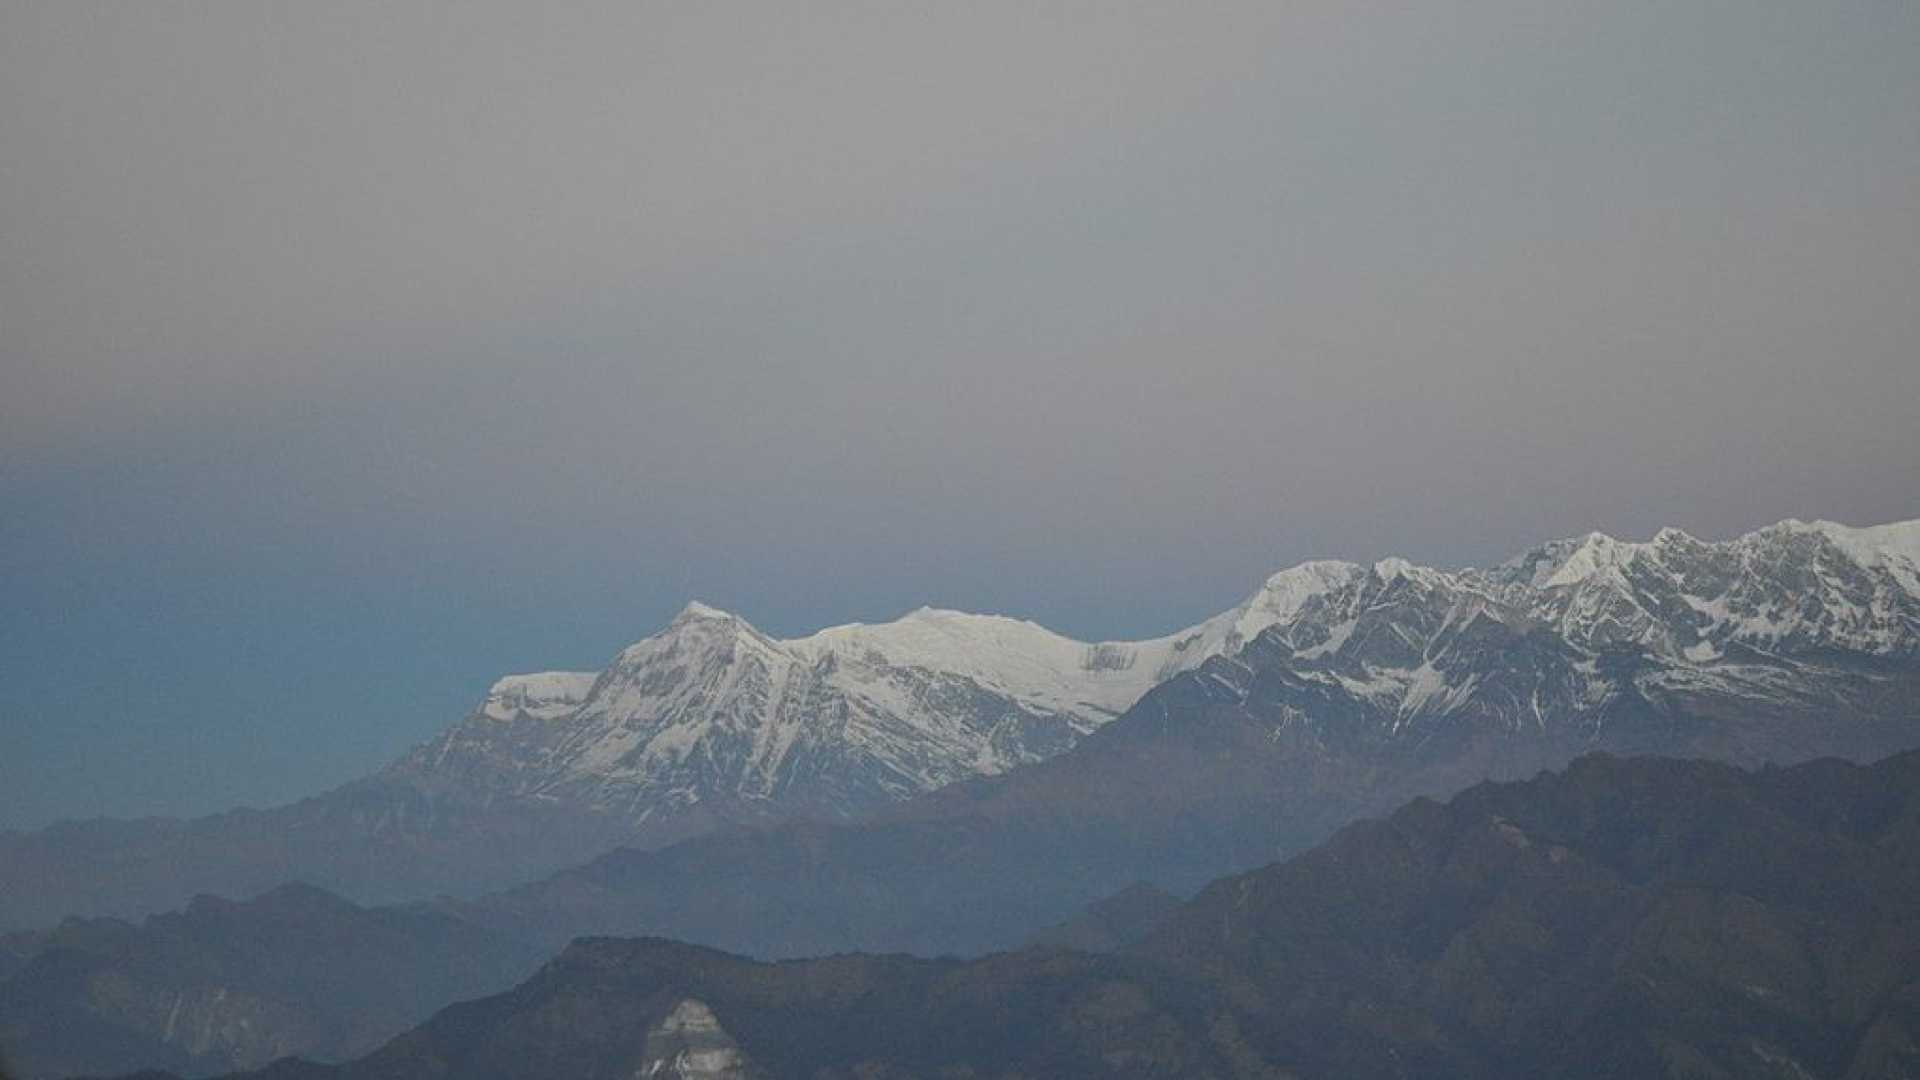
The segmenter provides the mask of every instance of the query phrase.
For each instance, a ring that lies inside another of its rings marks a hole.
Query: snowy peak
[[[777,643],[741,617],[694,600],[687,604],[660,632],[630,646],[627,653],[646,646],[684,642],[691,643],[723,644],[735,639],[749,639],[774,648]]]
[[[1299,601],[1273,606],[1290,614],[1262,630],[1260,662],[1287,670],[1286,685],[1302,696],[1298,718],[1360,717],[1395,734],[1476,717],[1514,728],[1541,728],[1601,709],[1613,701],[1717,693],[1737,710],[1792,708],[1796,685],[1886,670],[1885,664],[1920,659],[1920,595],[1913,587],[1920,529],[1909,523],[1858,529],[1825,523],[1784,522],[1725,542],[1703,541],[1677,529],[1663,529],[1649,541],[1622,541],[1599,532],[1543,545],[1490,571],[1441,571],[1386,559],[1341,581],[1321,576]]]
[[[1738,554],[1772,563],[1828,545],[1858,567],[1888,570],[1909,590],[1920,594],[1920,577],[1912,572],[1920,567],[1920,520],[1857,528],[1826,521],[1806,522],[1789,518],[1725,542],[1703,541],[1677,528],[1663,528],[1648,542],[1621,541],[1600,532],[1544,544],[1502,565],[1497,571],[1537,588],[1573,587],[1594,577],[1625,570],[1644,558],[1663,563]]]
[[[626,670],[647,665],[664,656],[681,656],[699,653],[730,653],[743,648],[760,653],[776,653],[782,651],[782,645],[738,616],[694,600],[686,605],[661,631],[630,646],[621,652],[610,667],[609,672]]]
[[[1074,728],[1085,731],[1126,708],[1155,681],[1153,670],[1139,670],[1137,643],[1086,643],[1072,639],[1027,620],[923,607],[889,623],[839,625],[787,643],[794,651],[816,658],[831,657],[845,666],[849,677],[893,670],[941,673],[964,678],[1027,709],[1062,714]]]
[[[737,616],[718,608],[697,600],[693,600],[688,602],[674,618],[669,625],[677,625],[685,623],[703,621],[719,621],[736,620]]]
[[[1593,532],[1580,540],[1576,545],[1543,580],[1536,579],[1536,587],[1551,588],[1577,585],[1597,576],[1617,571],[1635,557],[1641,549],[1641,545],[1623,543],[1603,533]]]
[[[1316,560],[1302,563],[1270,576],[1259,591],[1242,606],[1245,636],[1250,638],[1268,625],[1294,619],[1310,604],[1353,582],[1357,576],[1365,572],[1362,567],[1348,562],[1329,560]],[[1405,560],[1394,560],[1402,566]]]
[[[1288,627],[1311,619],[1313,615],[1351,593],[1355,583],[1366,579],[1369,570],[1356,564],[1334,560],[1312,560],[1269,575],[1258,590],[1239,605],[1186,630],[1155,641],[1139,643],[1138,651],[1153,658],[1156,682],[1195,667],[1214,655],[1232,655],[1272,626]]]
[[[1649,545],[1621,541],[1596,530],[1583,536],[1552,541],[1530,550],[1496,568],[1495,573],[1533,589],[1565,588],[1619,570],[1634,559],[1639,550]],[[1663,530],[1662,536],[1681,537],[1685,535],[1677,530]]]

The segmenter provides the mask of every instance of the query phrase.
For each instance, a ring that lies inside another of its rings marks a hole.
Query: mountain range
[[[1326,736],[1418,745],[1496,731],[1593,742],[1598,733],[1576,730],[1636,699],[1763,714],[1781,722],[1722,734],[1734,760],[1868,753],[1900,744],[1904,687],[1920,650],[1920,521],[1864,529],[1791,520],[1727,542],[1703,542],[1671,528],[1640,544],[1593,535],[1541,545],[1491,570],[1438,571],[1391,558],[1375,564],[1315,561],[1275,574],[1243,603],[1183,631],[1150,641],[1082,643],[1021,620],[923,608],[889,624],[848,624],[784,642],[761,633],[743,619],[697,603],[596,673],[551,672],[500,679],[473,713],[374,775],[291,805],[191,819],[97,820],[0,833],[0,872],[37,885],[0,896],[0,928],[28,929],[74,915],[132,916],[175,908],[200,892],[247,896],[288,880],[306,880],[365,902],[478,892],[524,882],[618,847],[655,848],[732,825],[853,820],[962,780],[994,776],[1062,753],[1168,679],[1258,647],[1288,673],[1279,719]],[[1215,673],[1226,689],[1240,678],[1228,667]],[[1791,719],[1832,713],[1818,725]]]
[[[1439,571],[1402,562],[1306,564],[1272,576],[1248,602],[1185,633],[1149,642],[1078,645],[1014,620],[926,611],[880,627],[837,628],[797,643],[768,640],[737,618],[694,607],[597,676],[530,676],[499,685],[479,712],[372,780],[434,812],[369,830],[382,838],[458,835],[504,848],[543,844],[546,828],[580,827],[545,849],[501,854],[495,868],[569,859],[575,864],[494,893],[390,909],[447,918],[472,929],[501,966],[478,968],[459,997],[500,989],[529,955],[548,955],[579,935],[661,935],[763,958],[859,951],[971,954],[1014,947],[1138,882],[1179,894],[1311,847],[1354,820],[1491,779],[1524,779],[1593,751],[1719,759],[1749,766],[1835,756],[1866,762],[1920,744],[1920,522],[1866,529],[1788,521],[1728,542],[1707,543],[1670,529],[1641,544],[1591,536],[1544,545],[1490,570]],[[27,987],[25,969],[52,947],[46,931],[0,940],[0,977],[21,995],[59,993],[145,1039],[179,1040],[158,1003],[219,987],[221,978],[188,970],[171,982],[141,968],[139,1007],[114,1005],[98,987],[125,984],[143,946],[88,950],[89,935],[65,933],[59,947],[87,952],[88,977]],[[969,737],[905,758],[871,713],[838,722],[882,697],[870,682],[966,687],[999,703],[998,721],[948,725]],[[612,847],[638,823],[689,822],[717,803],[709,830],[663,846]],[[937,775],[924,762],[962,760],[961,745],[987,748],[979,773],[905,798],[909,779]],[[807,719],[780,706],[803,683],[818,700],[847,702],[815,734],[771,735]],[[196,1071],[260,1063],[259,1038],[201,1046]],[[313,830],[371,869],[363,832]],[[338,1056],[358,1048],[288,1037],[277,1049]],[[1152,686],[1116,719],[1105,715],[1128,679]],[[425,970],[383,974],[430,991],[447,989]],[[780,783],[761,763],[814,762]],[[1052,726],[1066,747],[1011,736]],[[324,1011],[346,1006],[308,995],[288,1007]],[[810,812],[785,822],[777,808],[789,796]],[[394,1009],[386,1034],[424,1017]],[[123,923],[117,941],[153,932]],[[488,829],[492,814],[525,830]],[[1012,746],[1043,760],[1014,763]],[[860,788],[849,775],[889,778]]]
[[[990,777],[961,781],[839,827],[810,824],[728,831],[657,851],[625,849],[463,908],[468,917],[557,946],[575,934],[660,934],[760,956],[799,956],[846,950],[974,953],[1010,947],[1097,899],[1141,880],[1178,892],[1308,847],[1355,818],[1387,812],[1414,796],[1445,796],[1484,779],[1522,779],[1593,750],[1711,758],[1749,765],[1833,756],[1867,761],[1920,744],[1920,627],[1911,558],[1890,545],[1861,555],[1855,532],[1790,522],[1725,544],[1707,545],[1670,532],[1639,546],[1588,538],[1533,551],[1493,571],[1438,572],[1404,565],[1317,563],[1278,574],[1262,592],[1295,601],[1233,655],[1218,655],[1157,685],[1123,716],[1054,758]],[[1914,527],[1865,533],[1910,541]]]

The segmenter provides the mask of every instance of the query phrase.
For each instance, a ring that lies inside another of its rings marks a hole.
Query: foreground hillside
[[[279,1064],[255,1077],[376,1080],[426,1076],[1102,1077],[1479,1077],[1490,1076],[1894,1078],[1920,1071],[1920,753],[1861,767],[1830,761],[1748,773],[1720,764],[1595,756],[1527,782],[1481,785],[1444,804],[1419,800],[1384,820],[1356,824],[1304,856],[1211,885],[1144,942],[1109,956],[1039,948],[968,961],[861,955],[769,964],[657,939],[582,939],[512,992],[452,1007],[367,1057],[342,1067]]]

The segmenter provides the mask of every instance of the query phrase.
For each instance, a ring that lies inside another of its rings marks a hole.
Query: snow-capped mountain
[[[1052,758],[885,806],[848,825],[731,831],[658,850],[625,849],[484,903],[489,915],[560,941],[584,934],[659,934],[775,957],[857,950],[970,953],[1011,947],[1013,929],[1043,926],[1137,880],[1182,892],[1227,872],[1261,865],[1419,796],[1444,798],[1482,780],[1527,778],[1595,751],[1781,765],[1827,756],[1867,761],[1920,746],[1920,641],[1912,525],[1869,530],[1787,522],[1732,541],[1706,544],[1670,530],[1639,544],[1592,536],[1549,544],[1489,570],[1432,570],[1397,560],[1310,563],[1273,576],[1252,603],[1205,624],[1216,635],[1243,624],[1245,641],[1157,684],[1125,713]]]
[[[966,778],[998,774],[1057,754],[1126,709],[1154,684],[1257,641],[1283,653],[1299,715],[1319,720],[1362,713],[1373,726],[1428,734],[1448,717],[1475,717],[1514,728],[1576,722],[1619,695],[1707,693],[1763,704],[1837,691],[1821,678],[1834,664],[1883,662],[1920,654],[1920,522],[1861,529],[1788,521],[1728,542],[1703,542],[1671,528],[1642,543],[1595,535],[1545,544],[1491,570],[1435,570],[1392,558],[1372,565],[1315,560],[1272,575],[1245,603],[1175,635],[1139,642],[1079,642],[1023,620],[924,608],[890,623],[838,625],[798,639],[774,640],[737,616],[694,602],[660,632],[623,650],[603,672],[513,676],[498,682],[477,712],[393,766],[394,776],[497,798],[543,801],[617,815],[650,836],[673,837],[728,821],[784,816],[843,818]]]
[[[1920,655],[1920,521],[1859,530],[1827,522],[1786,521],[1727,542],[1705,542],[1669,528],[1647,542],[1623,542],[1598,533],[1543,545],[1491,570],[1440,571],[1391,559],[1369,566],[1322,563],[1280,574],[1309,577],[1292,616],[1272,623],[1258,643],[1288,675],[1298,717],[1324,725],[1338,715],[1363,714],[1371,727],[1432,737],[1464,717],[1518,730],[1590,723],[1624,697],[1696,706],[1706,699],[1751,710],[1803,707],[1869,713],[1888,675],[1911,675]]]
[[[1920,521],[1865,528],[1789,520],[1725,543],[1702,542],[1676,529],[1664,529],[1649,543],[1624,543],[1599,534],[1543,546],[1505,565],[1490,576],[1495,582],[1529,584],[1547,599],[1539,609],[1569,642],[1587,647],[1634,644],[1664,655],[1711,661],[1732,646],[1783,654],[1833,649],[1887,657],[1913,654],[1920,632]]]
[[[1269,624],[1292,616],[1308,592],[1293,575],[1279,575],[1242,605],[1182,632],[1153,640],[1088,643],[1070,639],[1029,621],[924,607],[888,624],[842,624],[799,639],[775,640],[737,616],[695,601],[664,629],[622,651],[603,672],[515,675],[496,682],[477,711],[388,770],[410,782],[502,798],[548,801],[616,814],[662,838],[725,821],[797,815],[839,818],[969,777],[991,775],[1052,756],[1127,709],[1151,686],[1212,656],[1230,653]]]
[[[71,914],[137,914],[176,907],[200,891],[244,896],[298,878],[368,901],[478,891],[526,881],[623,845],[655,847],[736,822],[859,816],[961,780],[988,784],[1007,818],[1053,804],[1076,826],[1104,815],[1117,820],[1118,854],[1139,846],[1144,815],[1197,821],[1165,849],[1198,851],[1194,874],[1217,868],[1204,843],[1244,816],[1249,793],[1288,789],[1288,820],[1314,829],[1393,804],[1390,799],[1557,764],[1590,747],[1782,762],[1828,753],[1865,759],[1920,743],[1920,522],[1865,528],[1789,521],[1720,543],[1666,529],[1643,543],[1592,535],[1544,544],[1489,570],[1437,570],[1402,561],[1305,563],[1272,575],[1245,602],[1176,634],[1139,642],[1079,642],[1021,620],[924,609],[885,624],[836,626],[799,639],[774,640],[737,617],[697,604],[598,671],[502,678],[471,715],[376,774],[298,803],[190,820],[70,823],[29,833],[0,833],[0,873],[39,887],[0,895],[0,927],[34,927]],[[1252,733],[1225,755],[1203,746],[1202,713]],[[1113,744],[1158,737],[1150,752],[1128,756]],[[1228,853],[1271,852],[1264,833]],[[1422,776],[1415,787],[1378,777]]]

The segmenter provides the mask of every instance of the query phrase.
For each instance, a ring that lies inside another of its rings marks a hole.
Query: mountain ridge
[[[1049,759],[888,804],[854,822],[737,823],[663,847],[593,851],[557,873],[500,892],[427,906],[501,939],[549,952],[582,935],[661,935],[767,959],[859,951],[975,954],[1014,947],[1137,881],[1180,893],[1319,844],[1352,820],[1385,813],[1417,796],[1445,797],[1487,779],[1522,780],[1595,751],[1719,759],[1751,766],[1831,755],[1866,761],[1920,745],[1920,666],[1907,646],[1910,622],[1863,619],[1901,586],[1884,567],[1864,567],[1829,534],[1787,528],[1732,547],[1702,550],[1677,538],[1579,565],[1548,591],[1531,585],[1602,546],[1583,537],[1501,571],[1434,571],[1387,559],[1370,565],[1325,563],[1275,576],[1273,620],[1232,655],[1216,655],[1152,688],[1127,712]],[[531,685],[502,698],[565,710]],[[1875,651],[1848,650],[1864,625],[1882,634]],[[496,824],[484,821],[475,842],[500,843]],[[1689,596],[1727,614],[1701,613]]]
[[[540,672],[498,679],[469,716],[371,776],[298,803],[194,819],[91,823],[0,834],[0,868],[42,886],[0,899],[0,928],[33,928],[72,914],[135,915],[177,907],[199,891],[246,895],[301,877],[366,902],[482,892],[531,880],[621,846],[660,847],[728,826],[885,817],[925,793],[1030,770],[1106,729],[1112,716],[1170,676],[1200,671],[1228,696],[1251,694],[1305,745],[1333,739],[1456,743],[1483,727],[1508,733],[1660,712],[1760,716],[1768,730],[1743,749],[1725,725],[1718,750],[1743,761],[1830,751],[1856,756],[1899,746],[1900,702],[1920,645],[1920,520],[1861,528],[1789,520],[1724,541],[1700,541],[1675,528],[1635,543],[1593,534],[1540,544],[1490,569],[1437,570],[1392,557],[1367,564],[1315,559],[1271,574],[1244,602],[1177,633],[1135,642],[1078,642],[1026,620],[923,608],[885,624],[843,624],[783,642],[716,608],[694,601],[661,632],[627,647],[600,673]],[[1822,711],[1868,719],[1865,725],[1807,724],[1793,719]],[[1600,736],[1570,729],[1546,765]],[[1240,659],[1251,647],[1268,674],[1257,679]]]
[[[1667,528],[1645,542],[1619,541],[1599,533],[1539,546],[1490,570],[1438,570],[1391,557],[1370,565],[1317,559],[1274,573],[1243,603],[1180,632],[1142,641],[1077,642],[1030,621],[923,608],[885,624],[844,624],[785,641],[764,635],[742,618],[695,601],[659,633],[623,650],[581,699],[572,722],[583,729],[563,740],[557,778],[552,767],[513,794],[590,791],[584,799],[597,807],[626,801],[643,816],[657,812],[648,784],[693,801],[720,795],[768,798],[781,786],[783,759],[818,716],[784,720],[777,715],[794,679],[810,677],[839,693],[808,701],[815,711],[845,698],[874,705],[890,717],[911,717],[914,703],[896,699],[900,670],[947,672],[1029,713],[1028,724],[985,732],[950,723],[922,697],[916,738],[941,748],[933,759],[906,764],[913,747],[882,748],[865,766],[886,773],[869,794],[810,799],[785,789],[806,811],[830,817],[1045,758],[1116,716],[1153,685],[1216,656],[1230,656],[1272,626],[1283,626],[1299,660],[1340,654],[1366,612],[1400,584],[1439,595],[1449,610],[1435,633],[1470,633],[1472,619],[1555,625],[1563,639],[1588,651],[1630,643],[1698,668],[1724,658],[1726,648],[1835,647],[1876,655],[1904,656],[1920,650],[1920,520],[1861,529],[1791,520],[1715,544]],[[752,750],[726,775],[677,778],[672,767],[711,736],[711,728],[684,713],[740,711],[731,701],[741,669],[772,664],[762,682]],[[676,714],[659,706],[661,669],[670,667],[697,626],[709,631],[705,650],[730,649],[704,696]],[[1418,713],[1430,695],[1452,688],[1423,665],[1403,666],[1402,711]],[[1756,560],[1774,572],[1782,561],[1820,587],[1796,599],[1768,589]],[[443,763],[463,724],[455,727],[400,766],[417,775]],[[842,728],[847,742],[886,743],[885,721]],[[1310,618],[1315,608],[1341,607],[1340,619]],[[1843,583],[1833,577],[1849,561],[1855,574]],[[636,753],[644,764],[622,775]]]

